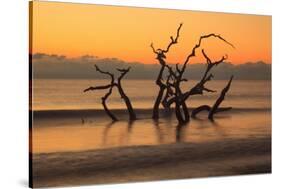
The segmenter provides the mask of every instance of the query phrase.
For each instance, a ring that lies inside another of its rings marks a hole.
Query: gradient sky
[[[175,34],[178,26],[181,22],[184,24],[180,33],[179,43],[173,47],[167,56],[167,61],[173,63],[182,63],[187,55],[198,40],[201,35],[212,33],[219,34],[235,45],[235,49],[217,40],[211,39],[205,40],[202,46],[212,59],[219,59],[223,54],[228,54],[230,63],[238,64],[248,62],[263,61],[267,63],[271,63],[271,16],[264,16],[237,14],[231,14],[189,11],[157,9],[124,7],[81,4],[46,2],[41,2],[35,1],[33,4],[33,24],[32,53],[42,53],[64,55],[68,57],[74,57],[86,55],[94,55],[102,58],[111,57],[117,58],[126,61],[136,61],[146,63],[156,63],[155,56],[152,52],[150,46],[150,42],[154,43],[155,48],[164,48],[170,41],[169,37]],[[202,62],[203,58],[199,51],[197,51],[199,56],[191,61],[193,62]]]

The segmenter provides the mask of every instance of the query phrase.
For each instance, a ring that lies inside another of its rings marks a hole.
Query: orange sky
[[[261,60],[271,64],[271,16],[265,16],[201,12],[159,9],[137,8],[95,5],[48,2],[41,2],[35,1],[33,4],[33,24],[32,53],[43,53],[65,55],[69,57],[73,57],[85,55],[94,55],[102,58],[113,57],[127,61],[136,61],[146,63],[156,63],[155,56],[152,52],[149,44],[153,41],[155,48],[164,48],[170,40],[169,36],[174,35],[180,22],[184,24],[180,33],[179,43],[173,47],[167,56],[168,62],[175,63],[182,63],[189,52],[200,36],[204,34],[213,33],[219,34],[235,45],[236,50],[217,40],[209,39],[203,43],[203,47],[208,54],[215,59],[219,59],[223,54],[228,54],[230,63],[244,63],[250,61],[254,62]],[[203,60],[199,50],[197,51],[199,56],[191,61],[195,62],[199,62]]]

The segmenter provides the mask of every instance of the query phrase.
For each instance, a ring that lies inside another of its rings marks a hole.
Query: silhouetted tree
[[[106,75],[110,76],[111,80],[110,84],[106,85],[92,87],[92,86],[84,90],[84,92],[98,90],[103,90],[108,89],[108,91],[102,98],[102,104],[106,113],[113,121],[117,121],[118,120],[114,114],[108,109],[106,102],[109,97],[112,93],[113,88],[116,86],[121,97],[124,101],[126,105],[128,113],[129,113],[129,118],[130,120],[134,120],[136,119],[136,115],[134,111],[133,107],[128,96],[125,93],[122,87],[121,82],[122,78],[130,71],[130,67],[126,69],[116,69],[121,73],[120,75],[117,79],[117,81],[115,81],[115,79],[114,74],[102,70],[96,65],[95,64],[96,71]]]
[[[84,92],[86,92],[92,90],[92,91],[97,90],[103,90],[108,89],[108,92],[101,98],[102,100],[102,104],[104,108],[104,109],[107,114],[113,121],[117,121],[118,120],[114,114],[108,109],[106,102],[108,98],[112,93],[113,87],[115,86],[114,79],[114,75],[112,73],[103,71],[99,69],[100,68],[96,65],[95,64],[96,71],[106,75],[110,76],[111,80],[110,84],[106,85],[92,87],[92,86],[84,90]]]
[[[173,83],[170,85],[174,88],[173,92],[174,90],[173,94],[175,98],[175,111],[176,117],[180,124],[185,123],[189,121],[189,114],[186,102],[181,100],[183,93],[182,95],[182,91],[180,87],[180,83],[184,81],[187,81],[187,79],[179,79],[179,75],[178,73],[180,69],[179,68],[178,64],[176,64],[176,71],[174,71],[172,67],[168,65],[165,66],[168,68],[169,72],[173,79]]]
[[[222,59],[211,64],[208,63],[212,63],[207,61],[207,67],[205,72],[203,76],[199,82],[190,90],[183,93],[182,99],[183,101],[187,100],[190,96],[194,95],[198,95],[198,94],[202,95],[204,91],[207,92],[216,92],[214,91],[209,89],[204,86],[206,82],[211,80],[213,77],[213,75],[209,73],[213,67],[214,66],[219,64],[220,63],[221,63],[227,59],[227,56],[223,56]],[[191,52],[186,59],[181,69],[177,69],[178,74],[179,72],[178,81],[179,79],[178,83],[179,85],[181,81],[187,65],[191,57],[197,56],[196,55],[196,49],[198,49],[201,45],[202,40],[207,38],[214,37],[219,39],[220,40],[221,40],[234,48],[234,46],[230,43],[220,36],[215,34],[207,34],[209,35],[204,35],[199,38],[199,42],[193,48]],[[172,106],[170,105],[176,101],[175,97],[171,98],[167,101],[167,106]],[[202,48],[202,53],[206,59],[206,54]]]
[[[161,103],[162,103],[162,105],[166,110],[170,110],[170,106],[167,105],[167,103],[168,99],[174,95],[173,84],[173,80],[174,82],[172,75],[172,74],[170,71],[169,73],[166,80],[166,89],[165,94]]]
[[[160,49],[160,48],[156,50],[153,45],[153,43],[151,43],[151,47],[153,51],[156,55],[156,58],[161,66],[158,76],[156,80],[156,85],[160,86],[159,87],[159,89],[158,94],[154,103],[153,109],[153,113],[152,118],[154,119],[158,119],[159,117],[159,107],[163,98],[164,93],[167,86],[163,80],[163,76],[166,65],[166,60],[165,62],[166,56],[165,54],[168,53],[171,46],[177,43],[179,35],[180,30],[182,26],[182,24],[181,23],[177,30],[177,33],[175,39],[172,35],[170,38],[171,40],[166,49]]]
[[[118,89],[119,93],[121,97],[124,101],[126,105],[130,120],[134,120],[136,119],[136,115],[132,106],[131,102],[129,98],[125,93],[122,87],[121,82],[122,78],[130,71],[130,67],[126,69],[116,69],[122,74],[118,77],[116,85]]]
[[[234,49],[234,46],[219,35],[213,33],[206,35],[201,36],[197,44],[192,48],[191,53],[187,56],[181,68],[178,63],[174,69],[165,62],[166,54],[169,50],[172,45],[177,43],[180,30],[182,25],[181,23],[177,31],[177,35],[175,39],[172,36],[170,37],[171,41],[168,46],[166,50],[160,49],[155,50],[152,43],[151,46],[153,51],[156,55],[161,67],[156,83],[160,89],[154,105],[153,114],[153,118],[159,118],[159,105],[162,98],[162,103],[164,107],[169,108],[175,102],[175,113],[179,124],[187,123],[190,119],[188,108],[186,104],[186,100],[193,95],[203,94],[203,92],[216,92],[212,90],[205,87],[205,83],[211,80],[213,76],[210,72],[213,67],[219,64],[227,59],[227,56],[223,56],[220,60],[212,63],[210,59],[202,48],[202,53],[207,61],[207,65],[206,70],[203,75],[200,81],[193,87],[188,91],[183,92],[181,89],[181,83],[187,80],[183,76],[185,72],[187,65],[192,57],[196,56],[196,50],[201,47],[202,41],[205,39],[213,37],[218,39],[233,47]],[[169,72],[166,82],[163,81],[163,73],[165,68],[167,68]],[[163,97],[165,90],[167,91],[163,99]]]
[[[213,106],[209,113],[208,118],[211,120],[213,120],[213,115],[218,112],[219,108],[219,106],[222,102],[224,100],[225,96],[229,89],[233,78],[233,77],[232,75],[228,83],[225,88],[221,91],[221,93],[219,97]],[[225,110],[227,110],[226,108]]]
[[[219,112],[226,111],[232,109],[232,107],[228,107],[220,108],[219,107],[223,100],[224,100],[225,96],[229,89],[233,78],[233,76],[232,75],[226,86],[221,92],[219,97],[218,98],[215,102],[213,106],[211,107],[208,105],[204,105],[200,106],[192,111],[192,117],[196,117],[196,115],[202,111],[207,111],[209,112],[208,117],[210,120],[214,120],[213,119],[214,114]]]

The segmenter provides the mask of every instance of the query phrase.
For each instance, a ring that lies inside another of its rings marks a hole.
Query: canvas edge
[[[31,188],[33,188],[33,171],[32,150],[33,152],[32,147],[33,146],[32,139],[32,122],[33,118],[32,113],[32,73],[32,46],[33,26],[33,1],[29,1],[28,3],[29,15],[29,52],[28,65],[29,85],[29,125],[29,145],[28,172],[29,172],[28,185]]]

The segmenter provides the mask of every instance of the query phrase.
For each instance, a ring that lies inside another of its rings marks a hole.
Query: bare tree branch
[[[92,90],[101,90],[108,89],[113,86],[111,85],[113,84],[109,84],[109,85],[100,86],[92,87],[92,86],[84,90],[83,92],[86,92]]]
[[[196,118],[197,114],[198,114],[203,111],[211,112],[209,111],[213,108],[208,105],[203,105],[201,106],[200,106],[196,108],[192,111],[191,117]],[[219,108],[214,112],[217,113],[225,111],[228,111],[232,109],[232,107],[221,107],[223,108]]]
[[[162,104],[165,109],[169,109],[171,107],[167,106],[167,104],[168,98],[174,95],[174,90],[173,92],[174,85],[175,84],[171,82],[174,82],[170,80],[174,80],[172,76],[172,74],[170,70],[166,80],[166,92],[162,101]]]
[[[158,76],[156,80],[156,83],[159,87],[159,89],[157,97],[154,103],[153,109],[153,113],[152,118],[154,119],[158,119],[159,117],[159,107],[163,98],[164,93],[167,88],[167,86],[163,80],[163,75],[166,65],[167,65],[165,61],[166,56],[165,55],[170,49],[172,45],[176,44],[178,41],[180,30],[182,26],[182,23],[181,23],[177,30],[177,32],[176,37],[171,36],[170,38],[171,40],[165,50],[158,48],[160,49],[155,50],[155,49],[152,42],[151,45],[151,47],[153,51],[157,56],[156,58],[159,62],[161,66]]]
[[[229,89],[233,79],[233,77],[232,75],[228,83],[225,88],[221,91],[221,93],[219,97],[213,106],[209,113],[208,118],[211,120],[213,120],[213,116],[216,112],[219,106],[222,102],[224,100],[225,96]]]
[[[153,45],[153,44],[152,42],[150,46],[155,54],[158,54]]]
[[[206,69],[200,81],[194,86],[190,90],[183,93],[181,89],[181,83],[188,80],[182,77],[186,69],[188,63],[192,57],[196,56],[196,50],[202,46],[203,40],[213,37],[218,39],[229,45],[233,48],[235,48],[234,45],[229,42],[219,35],[213,33],[206,35],[200,36],[198,42],[192,49],[190,53],[186,58],[181,68],[177,63],[174,70],[171,66],[167,65],[165,61],[166,55],[169,51],[172,46],[178,42],[179,34],[182,25],[181,23],[177,30],[177,33],[175,37],[171,36],[170,38],[170,42],[165,49],[158,48],[157,51],[151,43],[152,51],[157,55],[156,59],[160,62],[161,68],[157,78],[156,83],[159,87],[159,91],[154,105],[153,112],[153,118],[158,118],[158,113],[159,105],[162,98],[162,104],[165,108],[169,108],[173,102],[175,105],[175,111],[177,119],[180,124],[185,123],[189,121],[189,114],[187,106],[185,102],[190,96],[199,94],[203,94],[203,92],[215,92],[217,91],[208,88],[204,85],[214,77],[210,72],[213,67],[218,65],[227,59],[227,55],[222,57],[220,60],[214,61],[211,60],[202,48],[202,53],[206,60]],[[168,70],[169,74],[165,83],[163,80],[163,73],[165,68],[169,69]],[[202,110],[206,109],[205,105]],[[215,111],[214,112],[218,111],[218,107]]]
[[[118,69],[117,67],[117,70],[121,73],[116,82],[113,74],[112,73],[101,70],[97,65],[95,65],[96,71],[106,75],[108,75],[111,77],[111,81],[110,84],[101,86],[90,87],[84,90],[84,92],[86,92],[92,90],[100,90],[109,89],[107,93],[102,97],[102,104],[107,115],[114,121],[118,120],[108,108],[106,104],[106,101],[112,93],[112,89],[115,87],[117,87],[120,95],[121,97],[124,101],[127,107],[127,108],[129,115],[130,120],[135,120],[136,118],[136,116],[133,108],[129,98],[125,93],[122,87],[121,82],[122,78],[130,71],[130,67],[126,69]]]
[[[212,37],[213,37],[217,38],[221,40],[232,47],[233,48],[235,48],[234,45],[229,42],[219,35],[217,35],[213,33],[210,34],[201,36],[200,37],[198,43],[194,46],[191,52],[187,57],[184,63],[180,73],[181,73],[181,75],[183,74],[186,68],[186,64],[189,62],[190,58],[194,57],[196,54],[196,49],[197,49],[201,46],[201,42],[205,39]]]
[[[203,94],[204,91],[209,92],[216,92],[215,90],[209,89],[206,87],[205,86],[206,83],[211,80],[214,76],[211,74],[209,74],[209,73],[213,67],[218,65],[226,60],[227,60],[228,56],[227,55],[222,57],[221,59],[214,62],[209,58],[206,52],[202,48],[202,53],[206,60],[207,64],[206,69],[200,81],[193,87],[188,91],[182,94],[182,100],[187,100],[190,96],[194,95],[198,95]],[[172,106],[170,105],[176,101],[175,97],[171,98],[170,98],[167,103],[167,106]]]
[[[102,104],[104,108],[104,109],[107,114],[113,121],[117,121],[118,120],[114,115],[108,108],[106,104],[106,102],[108,98],[111,94],[112,92],[112,88],[114,87],[111,87],[107,93],[106,93],[104,97],[102,97]]]
[[[130,67],[126,69],[117,69],[117,70],[122,73],[121,74],[118,79],[118,81],[116,85],[118,89],[119,93],[121,97],[124,101],[126,105],[128,113],[129,113],[129,118],[132,122],[132,120],[136,120],[136,115],[130,100],[128,96],[125,93],[122,87],[121,83],[121,79],[130,71]]]
[[[129,72],[131,67],[126,68],[128,69],[117,69],[120,73],[121,71],[121,75],[118,77],[118,81],[119,81]]]
[[[224,100],[225,96],[229,89],[232,82],[233,76],[231,76],[231,77],[227,84],[225,88],[223,88],[220,95],[212,107],[211,107],[208,105],[204,105],[200,106],[192,111],[192,117],[196,117],[197,114],[203,111],[207,111],[209,112],[208,117],[210,120],[214,120],[213,119],[214,114],[220,112],[230,110],[233,108],[231,107],[227,107],[219,108],[219,106],[222,102]]]
[[[167,53],[172,45],[177,43],[178,42],[179,34],[181,28],[183,24],[181,23],[177,30],[176,38],[174,40],[173,36],[170,37],[171,41],[168,45],[166,49],[167,50],[162,50],[163,53]]]
[[[113,74],[109,72],[103,71],[97,66],[99,65],[95,65],[96,71],[106,75],[109,75],[111,78],[111,83],[115,82],[114,81],[114,75]]]
[[[211,109],[212,108],[208,105],[204,105],[200,106],[196,108],[192,111],[191,117],[195,118],[197,115],[199,113],[203,111],[208,111],[208,113]]]
[[[162,82],[163,73],[165,68],[165,64],[161,64],[160,62],[161,66],[158,76],[156,80],[156,85],[160,86],[159,87],[159,90],[155,101],[154,103],[152,117],[154,119],[158,119],[159,117],[159,107],[164,94],[164,92],[167,86]]]

